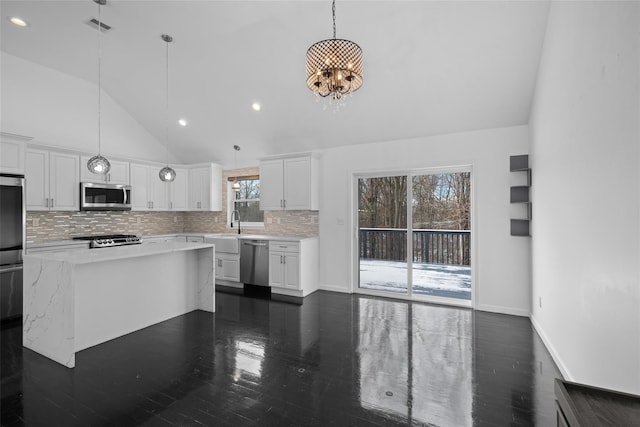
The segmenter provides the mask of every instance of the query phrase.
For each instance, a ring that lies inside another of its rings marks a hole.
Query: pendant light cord
[[[336,21],[335,4],[335,0],[333,0],[332,5],[333,26],[333,38],[336,39]]]
[[[98,5],[98,142],[99,146],[98,153],[99,157],[101,154],[101,27],[101,3],[97,1]]]
[[[165,123],[165,138],[166,158],[166,162],[168,167],[168,131],[169,109],[169,44],[170,40],[167,37],[166,44],[166,100]]]

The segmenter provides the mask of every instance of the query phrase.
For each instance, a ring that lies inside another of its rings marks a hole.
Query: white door
[[[270,161],[264,161],[260,163],[260,210],[279,210],[283,208],[282,204],[284,199],[283,192],[283,183],[284,177],[283,164],[283,160],[274,160]]]
[[[284,253],[280,252],[269,252],[269,286],[283,287],[285,286],[284,269]]]
[[[148,180],[151,205],[151,210],[168,210],[168,199],[169,183],[164,181],[160,180],[159,175],[160,167],[152,166],[149,169],[149,175]]]
[[[131,172],[130,176],[132,189],[132,210],[149,210],[150,206],[148,203],[149,199],[148,185],[149,168],[146,165],[132,164],[130,168]]]
[[[311,164],[311,160],[308,156],[302,158],[284,159],[284,198],[285,209],[292,210],[305,210],[310,209],[311,203],[311,191],[310,187],[311,183],[311,174],[310,170]]]
[[[285,287],[291,289],[298,290],[300,289],[299,270],[300,261],[299,254],[295,253],[287,253],[284,258],[285,282]]]
[[[181,169],[175,168],[176,174],[174,181],[169,184],[169,192],[170,196],[169,205],[169,210],[185,211],[188,207],[187,203],[188,189],[188,169]]]
[[[47,151],[28,149],[26,155],[25,175],[26,183],[26,206],[27,210],[49,210],[49,155]]]
[[[79,210],[79,156],[70,154],[54,152],[52,151],[49,158],[50,166],[50,171],[49,175],[50,179],[49,189],[51,202],[50,203],[52,210],[56,210],[75,211]]]

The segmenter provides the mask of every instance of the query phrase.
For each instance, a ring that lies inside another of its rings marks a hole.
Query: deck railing
[[[413,262],[458,265],[470,265],[470,230],[453,230],[413,229]],[[377,228],[361,228],[359,232],[359,253],[361,259],[371,259],[401,261],[407,261],[407,229]]]

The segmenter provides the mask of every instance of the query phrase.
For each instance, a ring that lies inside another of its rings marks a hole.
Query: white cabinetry
[[[204,242],[204,236],[186,236],[186,242],[193,242],[200,243]]]
[[[34,149],[28,149],[26,156],[26,166],[25,170],[27,201],[26,200],[27,210],[44,210],[75,211],[79,210],[79,156],[60,152]]]
[[[318,166],[316,157],[309,155],[282,159],[260,161],[260,177],[261,183],[260,206],[261,210],[318,210]]]
[[[221,253],[216,252],[216,274],[215,276],[216,280],[222,280],[240,283],[240,277],[239,273],[240,269],[239,254]]]
[[[1,133],[0,136],[0,173],[22,175],[25,173],[25,141],[26,141],[32,138],[23,137]]]
[[[137,164],[132,163],[130,166],[130,177],[132,189],[132,210],[137,210],[141,211],[145,210],[149,211],[168,210],[168,183],[160,180],[159,173],[161,166]]]
[[[319,254],[317,237],[305,238],[295,242],[289,241],[270,240],[269,247],[269,283],[272,293],[301,297],[308,295],[318,289],[318,268]]]
[[[189,196],[188,200],[189,206],[189,210],[200,211],[222,211],[222,170],[219,165],[211,164],[199,165],[190,168],[189,173],[189,184],[188,182]]]
[[[81,169],[80,182],[104,183],[115,184],[123,184],[127,185],[130,183],[129,174],[130,164],[127,162],[108,159],[111,165],[110,173],[104,174],[93,174],[86,166],[91,156],[86,156],[82,155],[80,163]]]
[[[269,285],[272,287],[279,287],[294,290],[300,290],[300,249],[299,244],[295,243],[279,242],[270,242],[269,253]]]
[[[168,209],[176,211],[184,211],[188,210],[188,170],[186,169],[174,168],[176,175],[174,181],[169,183],[169,190],[168,197],[169,195]]]

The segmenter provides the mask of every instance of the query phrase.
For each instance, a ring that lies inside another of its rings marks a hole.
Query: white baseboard
[[[352,292],[348,289],[342,286],[323,284],[319,285],[319,290],[323,290],[335,292],[346,293],[351,294]]]
[[[519,316],[524,317],[530,317],[530,311],[525,309],[518,309],[510,307],[499,306],[479,304],[474,307],[475,310],[484,311],[503,314]]]
[[[534,329],[540,337],[555,363],[558,368],[563,376],[565,380],[570,381],[576,381],[575,380],[563,362],[555,348],[533,315],[530,315],[530,320],[532,325]]]

